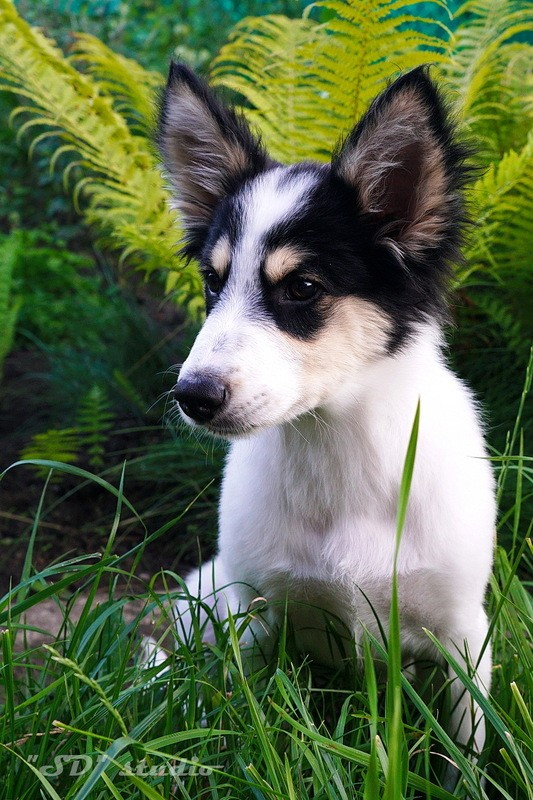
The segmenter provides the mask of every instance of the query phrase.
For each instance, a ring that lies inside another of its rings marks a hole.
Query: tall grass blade
[[[401,481],[398,503],[392,589],[389,623],[388,656],[387,712],[388,730],[388,766],[384,796],[385,800],[402,800],[405,781],[406,766],[405,759],[406,753],[404,732],[402,718],[402,661],[397,570],[398,559],[405,522],[415,462],[420,420],[420,401],[418,401],[407,450]]]

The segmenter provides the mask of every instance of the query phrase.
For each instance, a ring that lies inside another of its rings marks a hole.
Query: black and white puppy
[[[484,694],[490,687],[491,660],[483,600],[491,565],[495,514],[494,485],[475,404],[468,389],[446,366],[441,351],[450,264],[457,256],[465,215],[461,190],[467,177],[464,150],[457,140],[439,93],[423,67],[403,75],[382,92],[327,164],[304,163],[286,167],[270,159],[241,116],[221,104],[212,91],[186,67],[172,64],[161,112],[158,142],[185,232],[185,252],[199,261],[205,284],[207,318],[181,371],[174,394],[186,422],[232,441],[221,490],[219,556],[187,579],[192,596],[200,596],[223,618],[227,608],[243,611],[258,594],[271,602],[264,618],[274,628],[287,597],[298,646],[323,661],[337,658],[320,608],[342,619],[357,643],[364,627],[380,637],[378,618],[386,630],[391,594],[397,501],[404,460],[417,403],[421,404],[420,430],[410,500],[398,564],[402,640],[406,661],[436,656],[424,628],[431,630],[463,666],[476,669],[476,681]],[[482,717],[457,679],[453,680],[453,732],[459,742],[481,750],[485,735]],[[268,626],[260,625],[255,633],[266,640]],[[177,607],[183,625],[188,604]]]

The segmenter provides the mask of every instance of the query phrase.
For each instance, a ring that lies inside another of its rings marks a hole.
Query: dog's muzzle
[[[209,375],[197,375],[180,379],[173,390],[174,396],[184,414],[199,423],[210,422],[221,409],[227,400],[228,392],[226,386],[216,377]]]

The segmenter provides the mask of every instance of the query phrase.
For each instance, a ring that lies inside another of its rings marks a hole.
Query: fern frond
[[[488,271],[504,284],[508,294],[514,295],[516,311],[522,319],[525,329],[533,333],[533,271],[531,267],[531,256],[533,249],[533,130],[522,149],[518,152],[510,151],[499,162],[492,164],[482,177],[476,182],[471,191],[473,214],[476,224],[466,248],[466,256],[470,271]],[[465,279],[464,273],[460,278]]]
[[[456,29],[451,44],[450,57],[443,67],[459,113],[468,127],[482,145],[486,163],[501,156],[510,148],[521,148],[531,127],[531,45],[526,41],[519,41],[517,37],[533,30],[533,8],[528,0],[467,0],[455,14]]]
[[[283,162],[299,161],[309,157],[325,158],[331,145],[331,121],[317,113],[321,97],[321,88],[315,84],[314,70],[308,65],[303,69],[309,47],[314,46],[318,52],[324,45],[326,33],[309,20],[289,19],[281,15],[270,15],[259,18],[246,18],[235,26],[226,45],[222,48],[211,69],[211,81],[214,85],[223,86],[245,98],[250,107],[244,110],[250,122],[259,129],[269,151],[275,158]],[[325,142],[324,152],[319,152],[320,142]]]
[[[477,310],[481,312],[486,320],[485,324],[490,326],[492,336],[504,341],[507,348],[515,354],[520,361],[526,361],[528,352],[530,348],[530,343],[524,335],[523,327],[517,318],[515,310],[506,300],[504,296],[493,291],[487,292],[475,292],[474,301]]]
[[[476,227],[467,249],[468,260],[472,263],[487,263],[491,266],[496,266],[499,272],[516,271],[523,265],[525,271],[531,271],[531,254],[533,246],[533,155],[533,130],[529,136],[525,145],[519,152],[510,151],[497,163],[491,165],[484,174],[472,187],[471,196]]]
[[[236,26],[229,42],[215,59],[211,75],[213,83],[228,87],[243,96],[251,109],[243,108],[249,119],[259,127],[274,155],[284,161],[311,158],[323,160],[329,156],[339,137],[350,129],[392,74],[429,62],[439,62],[445,57],[447,32],[443,29],[443,38],[428,35],[418,29],[426,23],[434,25],[434,20],[412,16],[408,13],[412,4],[403,0],[323,0],[313,6],[328,11],[329,21],[319,24],[308,19],[291,21],[275,15],[247,19]],[[435,7],[443,4],[434,0]]]
[[[75,64],[82,63],[98,85],[99,89],[112,97],[115,107],[120,113],[133,118],[144,132],[152,128],[154,113],[154,100],[157,91],[163,84],[162,74],[144,69],[138,62],[114,52],[99,39],[89,34],[77,33],[74,50],[69,60]]]
[[[324,69],[332,88],[331,103],[337,103],[344,111],[343,129],[351,128],[386,82],[396,73],[407,70],[428,62],[437,63],[443,60],[446,56],[449,31],[443,26],[442,37],[428,35],[421,29],[434,25],[437,14],[432,17],[418,17],[411,14],[412,4],[403,0],[362,0],[320,0],[313,6],[326,10],[331,17],[323,27],[329,37],[334,40],[334,46],[316,54],[316,71],[319,77]],[[436,0],[425,5],[437,10],[445,4]]]
[[[105,446],[109,436],[109,432],[113,425],[114,416],[109,406],[109,400],[104,391],[96,384],[81,400],[76,420],[84,452],[87,453],[89,464],[97,468],[103,466],[103,457]]]
[[[104,391],[98,386],[94,386],[81,400],[74,426],[49,430],[34,435],[21,454],[21,458],[29,460],[40,459],[72,463],[78,461],[81,455],[85,455],[90,466],[97,468],[103,467],[103,457],[110,430],[113,426],[114,416],[109,407],[109,401]]]
[[[59,430],[53,429],[33,435],[31,442],[22,450],[21,459],[28,460],[33,460],[38,459],[71,463],[76,462],[79,457],[80,442],[79,431],[75,428],[67,428]],[[40,474],[46,474],[48,470],[38,467],[36,471]]]
[[[21,128],[23,132],[36,127],[44,127],[60,139],[61,147],[73,148],[78,156],[76,170],[84,173],[77,183],[76,194],[84,196],[88,202],[84,212],[89,222],[110,238],[111,242],[148,271],[162,268],[177,271],[177,293],[179,301],[196,309],[201,291],[199,277],[194,269],[176,256],[175,247],[180,235],[174,214],[170,212],[157,162],[146,137],[132,133],[125,120],[116,110],[110,97],[105,95],[90,76],[81,74],[48,39],[21,19],[10,0],[0,0],[0,87],[29,99],[32,103],[23,109],[28,118]]]

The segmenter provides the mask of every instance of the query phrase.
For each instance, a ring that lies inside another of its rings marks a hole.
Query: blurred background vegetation
[[[176,255],[180,231],[168,210],[151,140],[155,100],[171,55],[186,60],[242,106],[279,159],[324,158],[389,76],[419,63],[435,62],[466,133],[478,142],[478,164],[484,169],[470,194],[475,220],[464,263],[458,269],[449,357],[460,374],[472,385],[485,408],[489,441],[494,454],[509,452],[508,431],[512,429],[521,395],[533,330],[533,167],[531,49],[531,6],[523,0],[475,0],[460,4],[327,0],[306,9],[306,0],[17,0],[0,0],[0,430],[3,468],[20,458],[46,458],[72,462],[116,481],[126,459],[126,494],[148,524],[161,524],[199,496],[183,520],[150,557],[149,570],[197,560],[197,537],[208,551],[216,532],[216,494],[223,447],[163,427],[167,394],[201,320],[201,296],[197,272]],[[42,520],[40,559],[46,562],[73,548],[96,551],[107,536],[114,509],[93,488],[62,477],[54,480]],[[11,471],[1,485],[0,534],[4,555],[0,578],[17,573],[17,554],[40,498],[43,474],[28,467]],[[136,520],[122,520],[119,540],[125,547],[140,535]],[[533,424],[529,399],[521,417],[526,440]]]

